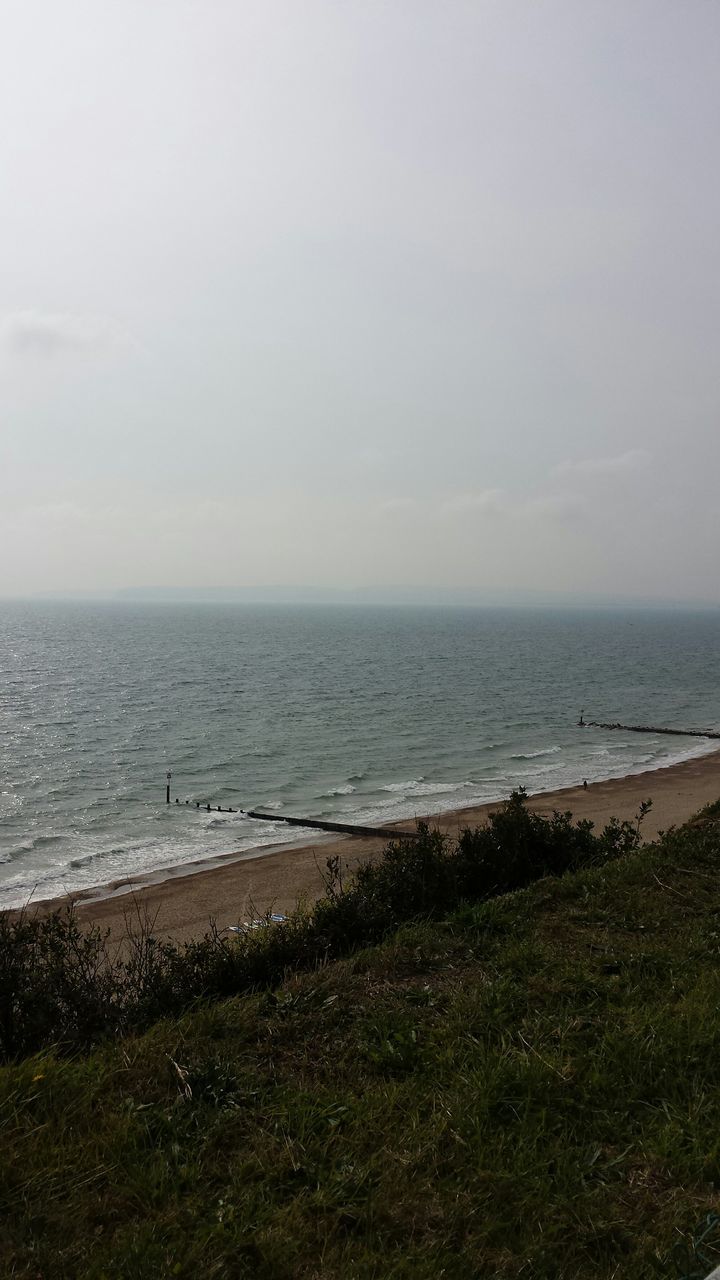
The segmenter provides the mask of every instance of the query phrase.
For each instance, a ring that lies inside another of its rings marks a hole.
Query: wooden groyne
[[[282,822],[292,826],[325,831],[346,835],[353,835],[365,837],[379,837],[386,840],[399,839],[418,839],[418,832],[401,829],[383,828],[289,816],[276,813],[269,813],[257,810],[246,810],[229,807],[225,808],[202,801],[184,799],[183,806],[192,807],[198,810],[231,814],[240,813],[243,817],[272,822]],[[170,781],[173,774],[167,771],[166,804],[170,806]],[[179,806],[181,802],[177,796],[174,803]]]
[[[720,731],[715,731],[704,729],[687,729],[637,725],[628,725],[617,722],[608,723],[604,722],[587,721],[581,719],[578,727],[594,727],[611,730],[618,730],[629,732],[701,737],[713,739],[720,739]]]
[[[292,817],[270,812],[254,811],[246,811],[245,816],[260,820],[272,822],[283,822],[292,826],[320,830],[347,835],[353,835],[367,837],[379,837],[386,840],[403,839],[418,839],[418,833],[414,831],[365,826],[314,819]]]

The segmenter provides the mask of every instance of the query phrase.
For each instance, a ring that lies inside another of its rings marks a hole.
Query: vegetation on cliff
[[[408,920],[435,918],[465,902],[477,902],[515,890],[543,877],[609,862],[638,846],[640,824],[611,822],[599,836],[587,820],[573,825],[569,812],[544,819],[526,811],[523,791],[515,792],[484,828],[464,831],[455,844],[421,824],[417,841],[390,843],[379,860],[362,866],[346,886],[338,859],[327,860],[326,895],[308,911],[299,910],[281,927],[260,934],[230,937],[212,930],[201,940],[180,947],[156,937],[147,921],[128,919],[128,936],[121,948],[111,946],[108,935],[96,929],[84,930],[72,910],[52,914],[0,915],[0,1060],[8,1061],[51,1044],[68,1049],[83,1048],[105,1037],[140,1030],[161,1017],[181,1012],[197,999],[221,998],[277,984],[288,972],[312,969],[381,939]]]
[[[401,850],[384,860],[382,941],[352,949],[344,958],[318,965],[302,952],[304,967],[271,984],[271,958],[282,944],[283,927],[242,943],[239,955],[264,957],[254,993],[197,1002],[183,1013],[69,1056],[51,1048],[0,1069],[0,1117],[2,1121],[0,1264],[2,1274],[36,1280],[153,1280],[157,1277],[258,1277],[263,1280],[416,1280],[530,1276],[544,1280],[644,1280],[706,1274],[715,1259],[712,1228],[701,1243],[699,1227],[720,1202],[720,907],[720,804],[654,844],[633,849],[630,829],[577,868],[573,837],[539,881],[518,890],[495,870],[495,898],[455,902],[431,854],[438,841],[428,832],[414,923],[397,922],[408,898],[391,896]],[[494,831],[526,830],[520,797],[508,807]],[[335,905],[357,920],[335,878],[324,911],[336,922]],[[457,862],[450,883],[462,883],[463,854],[446,847],[442,856]],[[292,931],[319,927],[323,911],[299,918]],[[555,823],[559,849],[570,823]],[[538,826],[538,866],[546,858]]]

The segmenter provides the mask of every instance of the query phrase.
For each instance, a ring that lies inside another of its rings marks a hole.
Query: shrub
[[[613,820],[597,837],[589,820],[573,824],[571,814],[555,812],[549,819],[528,813],[522,789],[511,796],[484,828],[463,831],[456,844],[420,823],[416,841],[390,842],[378,862],[362,864],[347,888],[343,886],[338,860],[329,859],[325,895],[308,914],[299,911],[281,925],[228,940],[212,928],[203,939],[181,946],[157,940],[147,919],[129,928],[125,946],[113,953],[107,935],[95,928],[84,930],[72,908],[45,917],[0,915],[0,1059],[9,1060],[53,1044],[69,1049],[83,1048],[103,1037],[141,1029],[161,1017],[177,1014],[199,997],[221,998],[277,985],[290,970],[309,969],[380,939],[406,921],[440,916],[464,902],[476,902],[518,889],[537,879],[603,863],[632,851],[640,842],[640,824],[650,804],[642,805],[636,824]]]

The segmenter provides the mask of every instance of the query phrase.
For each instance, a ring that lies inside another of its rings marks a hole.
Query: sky
[[[501,591],[720,603],[720,358],[720,177],[718,173],[720,9],[715,0],[177,0],[4,0],[0,54],[0,595],[197,587],[427,588],[489,595]]]

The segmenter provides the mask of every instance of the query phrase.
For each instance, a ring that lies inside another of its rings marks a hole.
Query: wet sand
[[[337,854],[348,873],[360,862],[378,855],[386,841],[382,838],[323,837],[298,846],[285,845],[252,853],[232,854],[172,870],[167,869],[132,882],[132,890],[122,881],[74,896],[81,920],[109,929],[118,937],[125,932],[125,917],[147,916],[154,920],[155,933],[181,941],[202,936],[213,919],[220,930],[271,909],[287,913],[300,901],[311,902],[322,894],[326,859]],[[610,818],[633,819],[642,800],[652,799],[653,808],[643,824],[644,839],[652,839],[660,831],[682,823],[707,804],[720,798],[720,750],[710,754],[660,769],[577,787],[539,794],[529,799],[530,809],[545,816],[555,809],[571,810],[575,818],[590,818],[601,828]],[[427,817],[429,825],[455,837],[464,827],[482,825],[490,812],[499,809],[501,801]],[[68,898],[40,903],[36,910],[45,912],[67,904]],[[394,827],[412,827],[408,819],[386,826],[390,838]]]

